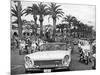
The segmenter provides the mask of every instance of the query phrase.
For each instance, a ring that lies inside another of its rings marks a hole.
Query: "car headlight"
[[[67,65],[68,64],[69,56],[67,54],[62,61],[63,66],[64,65]]]
[[[26,55],[25,59],[25,63],[28,67],[32,67],[34,63],[33,62],[30,58],[31,57],[27,57]]]

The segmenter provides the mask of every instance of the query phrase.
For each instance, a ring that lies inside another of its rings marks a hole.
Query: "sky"
[[[79,20],[85,24],[91,25],[94,26],[95,29],[95,13],[96,15],[95,10],[95,6],[91,5],[86,5],[72,4],[62,3],[58,3],[57,4],[62,6],[60,7],[63,11],[64,13],[64,17],[66,15],[70,15],[74,16]],[[23,10],[24,9],[28,7],[28,6],[32,6],[33,3],[40,3],[38,2],[24,1],[22,2],[21,2]],[[52,26],[53,22],[52,18],[51,17],[48,21],[48,16],[45,16],[44,18],[43,25],[51,24]],[[33,16],[31,15],[27,15],[29,16],[22,16],[22,20],[23,19],[29,20],[27,21],[33,20]],[[61,17],[58,21],[57,19],[57,24],[61,23],[62,18]],[[48,5],[51,3],[43,3]],[[15,20],[15,18],[12,18],[12,20]],[[15,3],[12,3],[12,7],[14,4]],[[36,22],[39,24],[39,21]]]

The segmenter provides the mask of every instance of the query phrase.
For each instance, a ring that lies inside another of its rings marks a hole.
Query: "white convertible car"
[[[44,72],[51,72],[52,70],[61,69],[69,69],[70,64],[71,60],[71,48],[69,47],[70,48],[66,48],[66,44],[64,43],[50,43],[46,44],[43,44],[44,49],[40,51],[35,52],[31,54],[29,54],[24,57],[25,63],[25,68],[26,72],[33,71],[34,72],[35,71],[42,70]]]

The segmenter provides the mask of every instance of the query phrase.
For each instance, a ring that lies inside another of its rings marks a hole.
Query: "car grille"
[[[58,65],[61,65],[62,64],[62,60],[42,60],[40,61],[34,61],[34,65],[37,66],[44,68],[45,67],[46,68],[50,67],[54,67]]]

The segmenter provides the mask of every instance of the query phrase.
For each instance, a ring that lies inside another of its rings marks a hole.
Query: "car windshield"
[[[44,50],[48,51],[55,50],[66,50],[67,49],[66,44],[67,43],[46,43],[48,44],[43,44],[40,49],[44,51]]]

